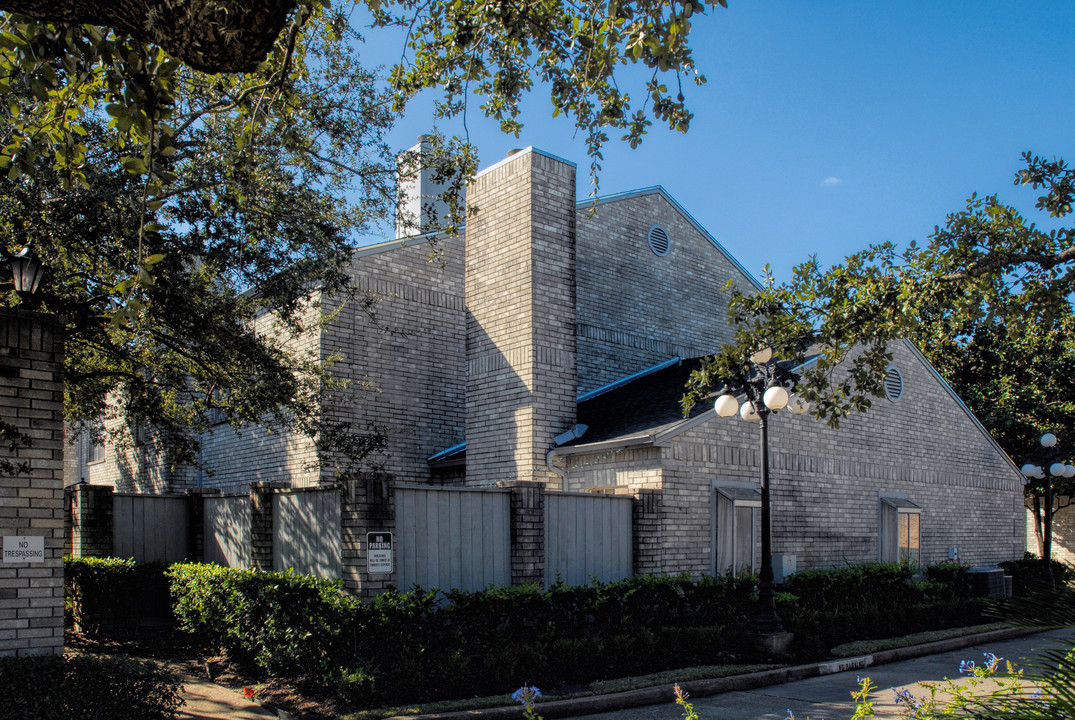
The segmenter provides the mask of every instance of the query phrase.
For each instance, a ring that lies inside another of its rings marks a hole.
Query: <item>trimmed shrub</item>
[[[182,705],[179,680],[158,664],[129,659],[97,656],[48,655],[0,658],[0,687],[5,688],[0,704],[0,720],[110,720],[115,717],[130,720],[163,720],[176,718],[178,709]]]
[[[284,573],[224,568],[215,564],[174,564],[166,571],[174,599],[174,611],[180,627],[196,635],[205,643],[224,647],[242,659],[254,662],[271,674],[283,676],[306,675],[312,678],[322,677],[338,666],[338,659],[354,652],[348,641],[354,639],[353,628],[360,604],[358,600],[343,593],[342,583],[299,575],[290,570]]]
[[[988,603],[986,599],[973,597],[971,581],[965,574],[967,566],[954,563],[942,563],[925,569],[926,580],[915,581],[908,565],[866,563],[842,568],[803,571],[793,574],[777,596],[778,611],[787,629],[795,634],[800,654],[815,656],[827,654],[829,648],[855,640],[883,639],[921,632],[983,623]]]
[[[1035,554],[1030,552],[1025,552],[1024,557],[1019,560],[1000,562],[999,566],[1004,569],[1005,573],[1012,576],[1013,595],[1020,597],[1045,589],[1041,576],[1043,569],[1043,560]],[[1052,574],[1057,587],[1070,586],[1075,584],[1075,568],[1053,558],[1050,563]]]
[[[93,636],[128,635],[145,623],[171,624],[172,620],[167,582],[164,576],[165,565],[157,563],[137,563],[132,559],[87,557],[83,558],[66,557],[64,572],[65,598],[65,615],[69,626]]]

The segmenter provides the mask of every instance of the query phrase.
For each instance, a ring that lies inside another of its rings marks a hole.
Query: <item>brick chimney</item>
[[[444,184],[433,181],[434,170],[431,166],[434,150],[430,135],[419,135],[415,145],[398,155],[396,169],[397,193],[396,238],[401,239],[435,231],[444,226],[449,214],[448,206],[441,197],[446,188]]]
[[[553,447],[553,437],[574,426],[577,395],[575,247],[575,165],[529,147],[480,172],[467,189],[468,201],[478,212],[468,220],[466,230],[465,292],[467,311],[466,484],[487,485],[510,480],[548,480],[544,454]]]

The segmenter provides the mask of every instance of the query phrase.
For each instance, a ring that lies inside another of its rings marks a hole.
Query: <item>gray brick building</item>
[[[708,405],[683,418],[678,401],[695,360],[718,349],[733,334],[726,315],[728,281],[748,290],[756,283],[725,248],[660,187],[577,203],[574,164],[530,147],[480,172],[468,190],[468,202],[476,208],[463,237],[439,238],[434,249],[420,238],[376,244],[356,251],[352,268],[357,285],[375,299],[373,320],[363,307],[323,298],[325,310],[339,310],[334,324],[300,341],[367,392],[327,409],[331,419],[377,424],[387,430],[388,446],[373,461],[395,483],[478,486],[537,481],[549,491],[610,493],[635,496],[634,572],[712,573],[757,565],[757,426],[718,417]],[[1019,471],[912,345],[898,342],[891,349],[902,393],[876,400],[870,412],[848,418],[837,431],[806,416],[779,413],[769,422],[775,551],[784,567],[815,567],[909,555],[926,564],[955,556],[977,565],[1021,556],[1027,540]],[[248,431],[238,435],[225,427],[206,440],[203,459],[208,472],[164,468],[154,461],[151,442],[134,454],[104,447],[93,462],[72,463],[68,475],[130,491],[179,491],[196,487],[242,488],[252,481],[282,482],[298,487],[337,482],[331,461],[316,467],[317,449],[299,439]]]

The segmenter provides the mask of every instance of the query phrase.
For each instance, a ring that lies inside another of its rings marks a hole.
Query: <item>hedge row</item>
[[[755,606],[754,577],[707,578],[695,583],[685,577],[647,577],[583,586],[493,588],[483,592],[388,592],[365,604],[342,592],[338,583],[295,575],[226,569],[214,565],[182,564],[168,569],[179,624],[209,644],[222,646],[235,657],[255,663],[274,676],[301,676],[334,686],[353,702],[401,702],[500,692],[525,680],[554,686],[693,665],[758,659],[748,623]],[[963,566],[945,565],[930,569],[925,580],[914,582],[908,569],[893,565],[863,565],[843,569],[798,572],[783,589],[777,606],[789,630],[796,633],[799,655],[819,657],[839,643],[980,623],[984,601],[971,597]]]
[[[175,718],[182,703],[178,678],[154,663],[128,659],[92,656],[49,655],[0,658],[0,688],[5,688],[0,701],[0,720],[111,720],[116,717],[128,720],[166,720]]]

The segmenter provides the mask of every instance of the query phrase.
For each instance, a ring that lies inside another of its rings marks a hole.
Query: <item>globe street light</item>
[[[1022,474],[1029,479],[1043,479],[1044,483],[1043,560],[1042,580],[1050,586],[1054,585],[1051,565],[1052,545],[1053,498],[1052,489],[1052,478],[1068,478],[1075,477],[1075,466],[1062,462],[1062,452],[1057,445],[1057,437],[1051,433],[1045,433],[1040,440],[1041,448],[1035,450],[1021,468]]]
[[[800,376],[772,361],[772,349],[767,347],[750,356],[751,366],[742,377],[732,380],[715,400],[714,409],[719,417],[732,417],[738,412],[743,420],[760,425],[761,540],[761,564],[758,606],[751,625],[760,635],[777,635],[786,632],[776,611],[771,548],[771,511],[769,483],[768,420],[769,415],[785,408],[796,415],[809,411],[809,405],[801,397],[792,394]],[[741,407],[734,393],[746,395]]]

